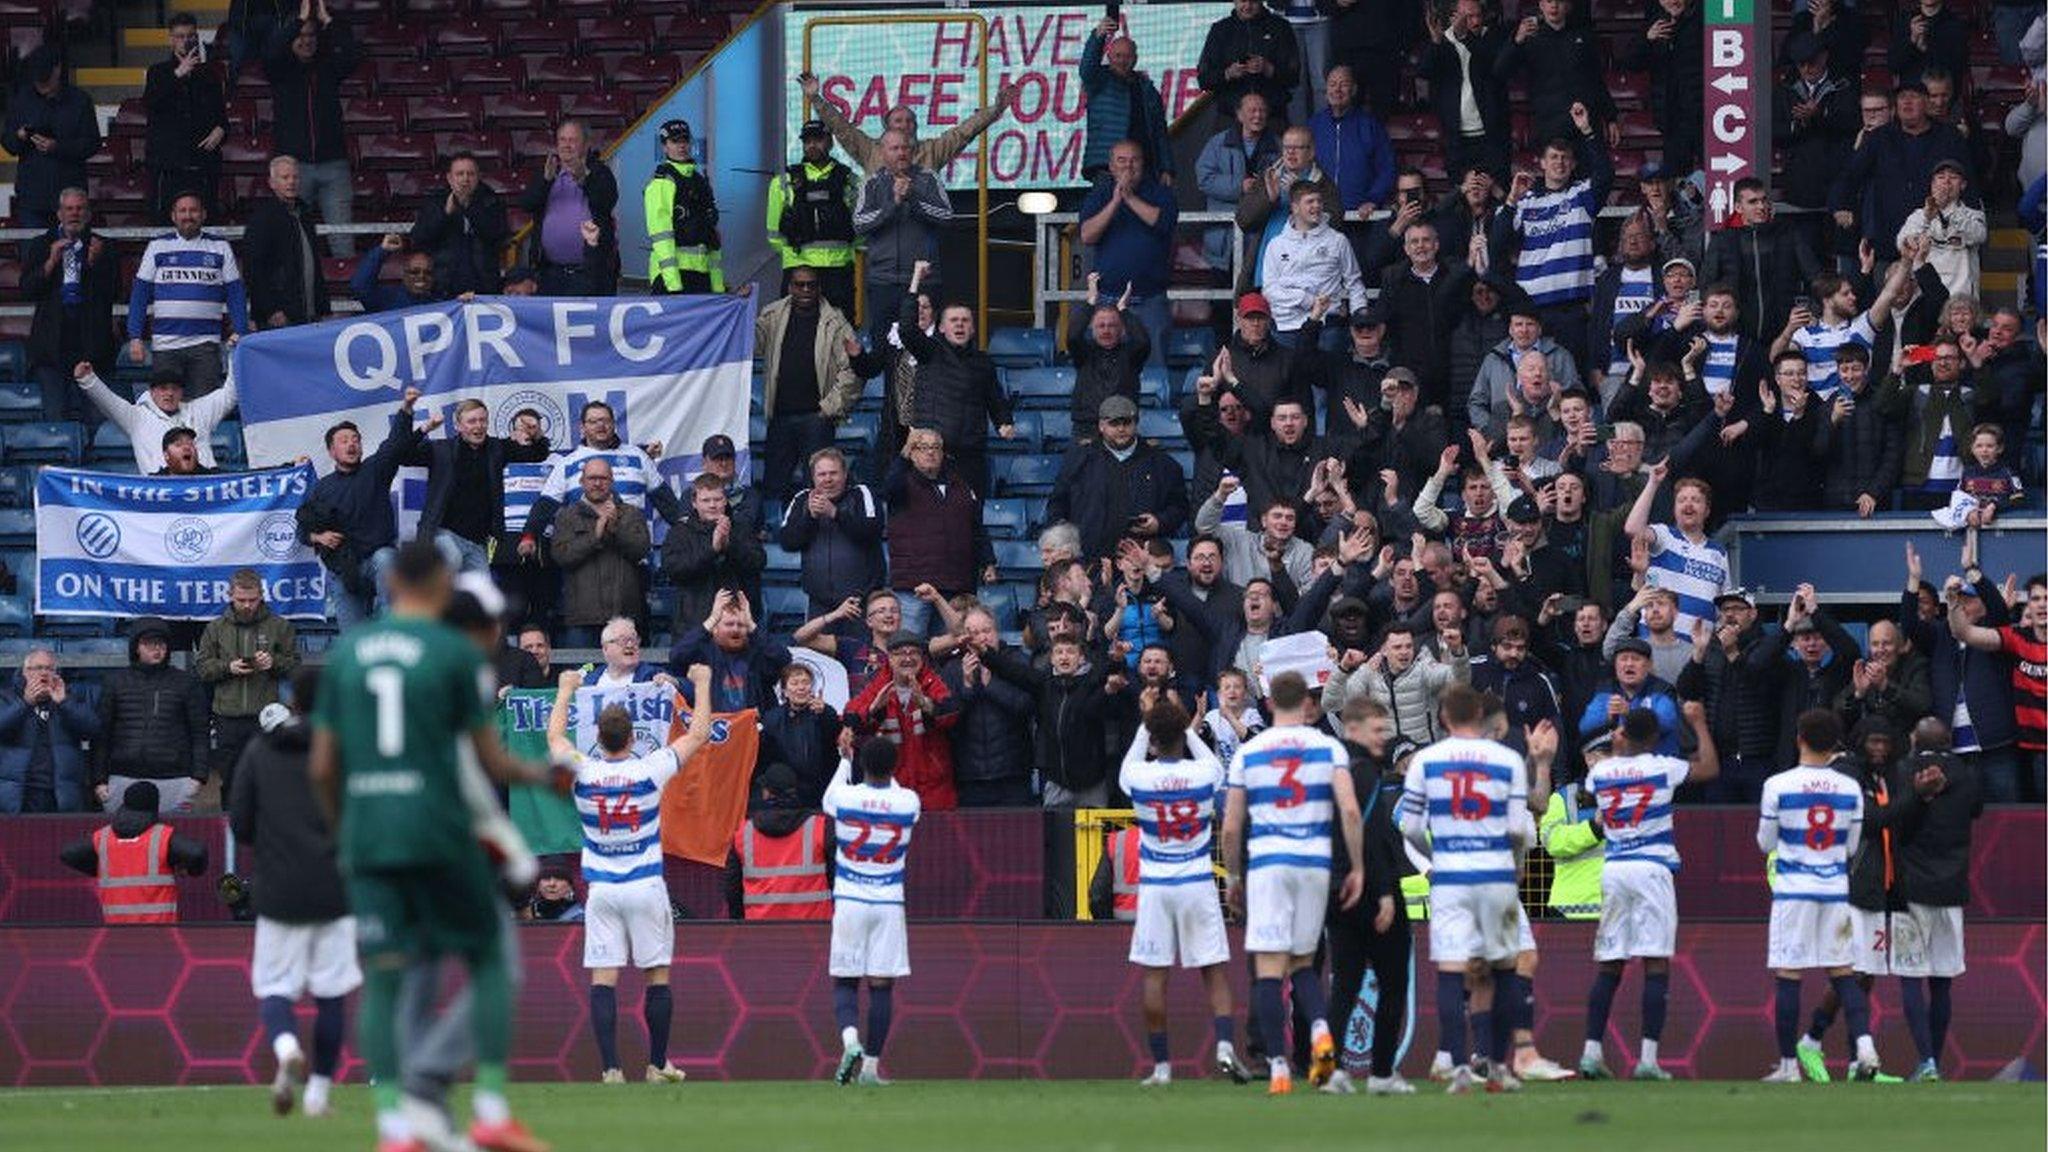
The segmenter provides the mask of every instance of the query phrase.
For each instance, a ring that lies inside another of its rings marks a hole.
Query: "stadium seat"
[[[238,470],[247,466],[240,422],[235,420],[224,420],[215,429],[210,438],[211,447],[220,466],[225,470]]]
[[[83,456],[84,432],[77,423],[66,421],[53,422],[37,421],[6,426],[0,430],[0,451],[4,451],[4,459],[13,464],[38,463],[77,464]]]
[[[640,106],[629,93],[600,91],[594,87],[572,91],[561,99],[561,116],[584,119],[596,129],[610,129],[621,128],[630,123],[640,114]]]
[[[999,573],[1009,579],[1034,579],[1043,568],[1036,542],[1028,540],[993,540],[992,544]]]
[[[1049,328],[998,328],[990,333],[988,354],[998,367],[1006,369],[1026,369],[1052,366],[1054,347],[1053,334]]]
[[[1048,495],[1059,472],[1058,458],[1042,455],[1023,455],[1019,456],[995,456],[990,458],[996,492],[1002,496]]]
[[[425,31],[416,25],[384,22],[367,24],[358,27],[355,32],[358,48],[364,57],[379,63],[389,60],[418,61],[426,42]],[[391,94],[379,83],[379,93]],[[381,67],[372,69],[381,75]]]
[[[982,586],[977,592],[977,599],[993,613],[999,631],[1019,626],[1019,609],[1018,594],[1015,585],[1004,583]]]
[[[494,96],[490,103],[487,125],[495,130],[510,132],[541,130],[551,130],[556,114],[556,102],[552,96],[536,93],[520,92]]]
[[[58,647],[64,655],[79,657],[127,657],[129,641],[126,637],[100,635],[96,636],[76,636],[63,640]]]
[[[1028,535],[1029,523],[1028,519],[1029,509],[1025,501],[1019,498],[988,498],[983,505],[983,525],[992,539],[1023,539]]]
[[[31,549],[5,551],[4,555],[7,571],[14,576],[17,589],[26,594],[32,595],[36,584],[39,560],[36,552]]]
[[[634,53],[613,61],[608,69],[611,86],[631,94],[659,95],[666,92],[679,82],[685,70],[683,58],[671,53]]]
[[[0,597],[0,636],[15,639],[26,637],[34,626],[29,597],[17,595]]]
[[[356,163],[368,168],[396,172],[429,172],[439,165],[432,137],[413,133],[398,133],[386,135],[353,136],[349,139],[356,152]]]
[[[1171,378],[1168,369],[1161,367],[1146,367],[1141,370],[1139,404],[1140,408],[1171,408],[1174,400]]]
[[[449,90],[449,71],[447,62],[442,60],[396,59],[376,60],[373,67],[374,89],[379,96],[414,96],[439,94]]]
[[[1193,328],[1177,327],[1166,336],[1165,357],[1168,366],[1175,368],[1200,367],[1206,369],[1213,360],[1218,346],[1214,332],[1206,327]]]
[[[1188,444],[1178,412],[1170,410],[1145,409],[1139,413],[1139,436],[1143,439],[1156,442],[1162,447],[1170,449],[1186,448]]]
[[[104,421],[94,431],[86,457],[87,463],[97,466],[110,462],[124,460],[133,461],[133,448],[131,440],[124,428],[110,421]]]
[[[483,113],[481,99],[473,95],[441,94],[443,95],[414,97],[406,101],[407,131],[425,133],[469,131],[479,127]],[[459,74],[455,83],[469,87]]]
[[[580,52],[642,52],[650,50],[656,42],[656,30],[653,21],[642,17],[626,16],[622,17],[594,17],[577,19],[575,41]]]
[[[6,368],[0,366],[0,422],[8,423],[41,419],[42,414],[41,389],[35,382],[13,377]]]
[[[867,449],[879,443],[880,423],[879,414],[854,412],[847,415],[839,424],[836,435],[839,442]]]
[[[500,51],[500,22],[472,17],[459,17],[438,23],[432,31],[429,42],[434,55],[445,58],[494,55]]]
[[[263,137],[231,135],[218,149],[222,171],[230,176],[248,174],[267,174],[269,161],[274,153],[272,143]]]
[[[0,507],[24,508],[33,506],[35,479],[34,468],[26,466],[0,468]]]
[[[579,94],[601,91],[606,83],[603,69],[597,61],[586,57],[555,55],[542,58],[531,71],[528,86],[531,91]]]
[[[1072,443],[1075,435],[1071,411],[1065,410],[1043,412],[1039,416],[1042,427],[1042,451],[1057,457]]]
[[[350,97],[343,100],[343,115],[349,131],[353,133],[391,133],[403,130],[408,102],[394,97]]]
[[[540,16],[541,0],[477,0],[477,7],[479,12],[499,19],[514,26],[535,22],[544,18]]]
[[[12,548],[31,547],[35,546],[35,514],[32,508],[0,509],[0,547]]]
[[[1069,408],[1076,385],[1076,370],[1070,367],[1042,367],[1011,370],[1004,373],[1004,386],[1014,404],[1021,408],[1064,409]]]
[[[808,596],[800,587],[769,585],[762,590],[766,618],[762,623],[771,630],[785,634],[802,624],[808,617]]]
[[[991,452],[1008,454],[1037,453],[1042,451],[1044,412],[1027,411],[1014,412],[1012,420],[1014,434],[1011,439],[991,438],[987,444]]]
[[[451,62],[449,68],[452,87],[468,95],[492,95],[519,91],[527,87],[526,71],[519,57],[511,55],[462,59]]]

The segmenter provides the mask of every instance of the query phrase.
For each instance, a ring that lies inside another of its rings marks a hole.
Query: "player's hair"
[[[1271,679],[1268,696],[1275,711],[1298,711],[1308,704],[1310,696],[1306,681],[1298,672],[1282,672]]]
[[[1817,753],[1833,752],[1839,747],[1842,736],[1842,724],[1838,715],[1830,709],[1814,708],[1800,713],[1796,720],[1797,742],[1807,749]]]
[[[809,665],[802,662],[793,661],[783,667],[778,675],[778,684],[786,689],[791,679],[798,675],[812,678],[815,683],[815,673]]]
[[[1838,347],[1835,351],[1834,358],[1837,365],[1846,362],[1853,362],[1861,364],[1867,367],[1871,362],[1870,350],[1857,343],[1850,342]]]
[[[1482,694],[1468,685],[1453,682],[1443,690],[1439,702],[1441,717],[1446,727],[1469,727],[1480,723],[1486,716],[1486,703]]]
[[[723,492],[725,488],[725,483],[724,479],[713,474],[706,472],[698,475],[692,482],[691,486],[693,490],[704,491],[716,491]]]
[[[354,422],[343,420],[329,427],[324,434],[324,445],[331,449],[336,436],[343,431],[356,431],[360,436],[360,429]]]
[[[898,757],[896,746],[886,739],[877,737],[868,740],[860,746],[855,755],[856,767],[863,777],[871,779],[888,777],[894,774]]]
[[[631,714],[622,705],[614,704],[605,707],[600,711],[598,719],[598,744],[603,751],[614,754],[622,752],[631,746],[634,730]]]
[[[1653,710],[1638,707],[1630,709],[1624,716],[1621,731],[1631,748],[1638,752],[1648,751],[1655,746],[1661,735],[1661,724]]]
[[[1144,724],[1149,736],[1152,750],[1157,757],[1164,759],[1177,759],[1185,757],[1187,750],[1186,734],[1190,718],[1178,700],[1172,694],[1166,694],[1145,713]]]
[[[436,544],[430,539],[416,539],[401,546],[396,550],[389,575],[393,583],[400,588],[417,589],[444,575],[448,568],[448,562]]]

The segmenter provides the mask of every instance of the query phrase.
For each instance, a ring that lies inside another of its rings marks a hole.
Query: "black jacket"
[[[1825,206],[1830,183],[1848,158],[1861,126],[1858,86],[1831,78],[1823,78],[1816,114],[1803,122],[1793,117],[1793,110],[1802,100],[1791,84],[1778,84],[1772,102],[1774,138],[1783,156],[1782,196],[1787,204],[1815,209]]]
[[[1486,138],[1506,142],[1511,130],[1508,84],[1499,76],[1498,66],[1501,55],[1512,42],[1512,30],[1496,21],[1465,45],[1471,55],[1469,74]],[[1461,136],[1461,58],[1449,43],[1447,35],[1445,42],[1431,44],[1422,55],[1419,71],[1428,84],[1433,111],[1445,142]],[[1449,174],[1454,183],[1460,174]]]
[[[1688,695],[1702,695],[1709,714],[1709,725],[1722,756],[1755,759],[1776,756],[1778,717],[1775,679],[1745,673],[1747,655],[1763,642],[1762,630],[1754,628],[1738,637],[1737,655],[1731,660],[1717,643],[1709,647],[1704,665],[1690,665],[1680,679],[1680,690]],[[1694,692],[1689,682],[1697,666],[1702,692]]]
[[[36,305],[29,332],[28,349],[32,364],[59,368],[68,376],[72,365],[63,361],[63,340],[67,309],[62,298],[64,283],[62,256],[56,271],[44,272],[52,243],[61,234],[53,228],[49,233],[23,243],[20,289],[22,299]],[[83,338],[82,352],[104,379],[111,371],[118,347],[109,313],[124,291],[120,278],[120,259],[115,242],[102,240],[99,259],[85,261],[81,271],[82,298],[75,313]],[[77,239],[87,246],[80,253],[82,259],[88,254],[93,236],[89,228]]]
[[[1648,73],[1650,99],[1656,125],[1662,135],[1666,171],[1688,171],[1697,163],[1704,94],[1704,23],[1701,3],[1690,3],[1673,22],[1670,37],[1652,41],[1646,33],[1654,23],[1670,19],[1660,5],[1653,0],[1645,4],[1645,33],[1623,39],[1617,46],[1617,62],[1621,67]]]
[[[839,759],[837,743],[843,725],[839,714],[828,705],[815,712],[793,710],[786,704],[778,703],[760,712],[760,741],[757,763],[764,768],[777,763],[788,765],[795,773],[800,783],[798,793],[802,807],[814,808],[819,805]],[[759,800],[758,771],[755,785],[751,790]]]
[[[1078,436],[1092,437],[1103,400],[1118,395],[1137,403],[1141,385],[1141,373],[1152,348],[1152,338],[1135,312],[1122,312],[1127,337],[1113,348],[1104,350],[1091,336],[1093,309],[1075,306],[1067,347],[1077,373],[1071,404],[1072,424]]]
[[[1088,665],[1079,674],[1064,676],[1035,668],[1021,649],[1000,648],[986,656],[987,665],[996,676],[1032,694],[1036,701],[1035,761],[1045,781],[1075,792],[1089,789],[1108,780],[1111,763],[1105,735],[1110,699],[1102,690],[1108,669],[1102,664]]]
[[[1870,383],[1856,399],[1855,409],[1831,431],[1826,462],[1824,505],[1833,510],[1853,509],[1859,495],[1868,494],[1875,498],[1880,508],[1888,506],[1891,491],[1897,484],[1903,461],[1903,428],[1876,403],[1876,386]]]
[[[1184,619],[1179,613],[1193,611],[1203,619],[1200,625],[1189,619],[1185,627],[1177,626],[1166,637],[1175,667],[1181,670],[1202,689],[1214,687],[1211,672],[1218,665],[1213,638],[1230,630],[1234,623],[1241,628],[1243,589],[1220,575],[1204,597],[1196,593],[1191,578],[1183,569],[1163,574],[1152,587],[1157,594],[1168,598],[1177,622]],[[1169,586],[1176,590],[1170,595],[1166,590]]]
[[[1897,871],[1909,902],[1949,908],[1968,905],[1970,892],[1969,878],[1971,825],[1984,809],[1981,782],[1974,768],[1952,755],[1935,753],[1914,753],[1905,764],[1907,777],[1929,763],[1939,763],[1949,782],[1943,790],[1927,798],[1907,787],[1899,827],[1903,844],[1897,851]]]
[[[468,203],[448,212],[450,191],[445,185],[438,187],[424,199],[409,235],[412,245],[433,254],[436,290],[451,297],[470,291],[484,295],[497,294],[503,286],[497,252],[510,233],[503,197],[481,182]]]
[[[1974,166],[1967,141],[1954,127],[1930,120],[1922,134],[1908,134],[1895,120],[1868,133],[1840,171],[1830,191],[1828,208],[1854,211],[1863,237],[1871,241],[1881,260],[1897,259],[1896,234],[1908,215],[1926,202],[1935,165],[1942,160],[1954,160],[1974,182]]]
[[[151,65],[146,73],[144,99],[147,113],[145,144],[146,165],[161,172],[195,172],[217,176],[221,164],[219,148],[206,152],[198,148],[199,142],[217,128],[227,131],[225,83],[220,66],[210,61],[196,67],[182,79],[176,75],[176,61],[167,59]]]
[[[969,682],[963,675],[958,657],[945,662],[938,671],[958,707],[958,718],[950,733],[955,781],[979,783],[1028,779],[1034,763],[1032,728],[1039,704],[1030,690],[994,674],[983,684],[978,677]]]
[[[802,553],[802,586],[815,603],[835,604],[849,596],[864,595],[868,590],[881,586],[885,578],[886,564],[882,541],[885,516],[883,507],[867,485],[850,484],[835,501],[835,514],[829,518],[813,517],[806,508],[811,488],[801,489],[789,502],[778,537],[782,549]]]
[[[1365,889],[1360,902],[1351,912],[1369,923],[1377,914],[1377,903],[1383,896],[1393,900],[1397,925],[1407,919],[1405,901],[1401,898],[1400,881],[1404,871],[1413,870],[1407,863],[1403,837],[1398,827],[1395,812],[1400,800],[1400,787],[1384,789],[1386,765],[1356,744],[1346,739],[1343,743],[1350,757],[1347,765],[1363,818]],[[1333,842],[1330,882],[1334,894],[1350,873],[1349,858],[1340,841]],[[1333,899],[1328,910],[1333,917],[1342,914]]]
[[[349,158],[340,89],[357,67],[360,52],[347,24],[337,18],[323,29],[312,62],[303,64],[291,50],[299,24],[292,19],[277,25],[264,51],[264,73],[269,82],[274,102],[274,136],[278,153],[292,156],[305,163],[319,163]]]
[[[320,263],[323,245],[315,230],[312,205],[302,198],[290,205],[272,196],[257,201],[249,211],[243,243],[249,309],[254,322],[270,328],[273,313],[283,313],[286,325],[296,325],[322,319],[332,310]],[[308,281],[311,289],[310,310],[307,294]]]
[[[338,867],[333,835],[314,797],[306,772],[311,736],[309,725],[297,718],[271,732],[259,734],[245,747],[234,775],[229,822],[238,845],[255,848],[253,903],[258,916],[287,923],[307,923],[334,920],[348,913],[348,901]]]
[[[619,198],[618,184],[614,175],[594,150],[588,158],[586,175],[582,187],[589,209],[589,218],[598,224],[599,238],[595,250],[585,250],[585,268],[597,295],[610,295],[615,291],[619,272],[619,255],[615,216]],[[527,249],[529,266],[537,270],[549,264],[542,246],[542,231],[552,183],[542,171],[523,189],[518,204],[530,216],[532,223]]]
[[[914,409],[915,423],[937,428],[950,454],[976,454],[985,448],[990,424],[1001,426],[1011,423],[1011,407],[1001,385],[994,361],[972,341],[958,348],[942,337],[926,335],[917,325],[917,297],[906,295],[898,329],[905,348],[917,361]]]
[[[194,674],[166,663],[146,667],[137,663],[135,633],[144,629],[167,630],[164,620],[146,616],[130,624],[130,667],[111,672],[102,687],[99,703],[100,738],[94,744],[94,783],[104,783],[111,774],[156,781],[186,777],[203,780],[208,772],[210,734],[207,696]]]
[[[1149,514],[1159,519],[1159,537],[1172,538],[1188,520],[1187,486],[1178,463],[1170,454],[1142,441],[1134,443],[1130,457],[1120,462],[1100,441],[1069,448],[1045,510],[1049,521],[1071,521],[1080,532],[1083,558],[1110,557],[1134,517]]]
[[[416,442],[402,457],[401,463],[428,468],[428,481],[417,532],[418,538],[430,538],[445,518],[453,493],[458,467],[458,450],[466,445],[458,436]],[[481,495],[487,503],[492,524],[490,536],[504,536],[506,529],[503,520],[503,481],[505,464],[518,462],[531,463],[545,461],[551,452],[545,439],[524,446],[500,437],[487,437],[480,450],[484,455],[483,467],[487,476],[487,491]]]
[[[328,570],[341,580],[351,594],[361,595],[361,562],[378,549],[396,543],[396,521],[389,497],[392,481],[405,455],[417,447],[424,435],[406,414],[395,412],[382,444],[352,472],[333,471],[317,480],[295,514],[299,541],[310,544],[312,535],[331,530],[343,533],[344,542],[338,549],[316,549]]]
[[[1720,230],[1709,233],[1700,278],[1701,285],[1729,284],[1737,289],[1738,327],[1744,335],[1767,344],[1779,334],[1790,314],[1794,297],[1807,294],[1811,279],[1822,270],[1805,233],[1786,220],[1773,219],[1761,225]]]
[[[1301,81],[1300,54],[1294,32],[1287,20],[1273,11],[1262,9],[1249,21],[1239,20],[1234,12],[1211,24],[1198,59],[1197,72],[1199,88],[1214,95],[1218,116],[1226,120],[1234,116],[1238,99],[1247,92],[1261,93],[1277,120],[1284,120],[1290,96]],[[1270,75],[1247,73],[1234,80],[1226,78],[1227,68],[1252,56],[1261,56],[1273,65]]]
[[[1833,429],[1827,414],[1829,406],[1816,398],[1810,399],[1798,419],[1786,422],[1783,411],[1759,414],[1752,422],[1750,435],[1755,441],[1758,465],[1755,504],[1759,510],[1808,510],[1820,507]]]
[[[1904,811],[1905,797],[1911,793],[1910,775],[1902,765],[1873,766],[1851,754],[1836,759],[1834,769],[1856,779],[1863,788],[1864,818],[1859,845],[1849,864],[1849,896],[1852,907],[1869,911],[1904,911],[1907,899],[1896,877],[1895,863],[1903,832],[1899,825]],[[1852,734],[1849,741],[1860,745]]]
[[[1810,668],[1794,654],[1788,654],[1790,635],[1781,628],[1773,631],[1745,655],[1742,675],[1771,681],[1776,687],[1774,694],[1778,707],[1778,735],[1775,751],[1778,765],[1794,764],[1798,755],[1795,739],[1798,714],[1813,708],[1831,708],[1844,686],[1850,683],[1852,664],[1862,655],[1855,641],[1825,609],[1815,612],[1811,618],[1831,650],[1818,667]]]
[[[1441,263],[1431,281],[1424,282],[1406,261],[1385,271],[1378,304],[1387,317],[1387,345],[1392,361],[1417,373],[1420,405],[1444,405],[1452,384],[1450,359],[1451,333],[1456,317],[1469,305],[1470,287],[1474,277],[1468,266],[1447,260]],[[1469,390],[1470,380],[1459,382]]]
[[[1513,33],[1503,29],[1507,39],[1496,59],[1495,75],[1504,87],[1520,72],[1526,72],[1532,139],[1540,143],[1556,136],[1575,141],[1580,136],[1569,115],[1572,103],[1585,103],[1597,127],[1615,118],[1615,104],[1605,82],[1598,35],[1592,28],[1567,24],[1561,29],[1553,29],[1539,19],[1535,33],[1524,42],[1515,43]]]
[[[54,216],[61,190],[88,187],[86,162],[99,151],[102,142],[92,97],[66,81],[47,99],[35,90],[33,78],[25,75],[11,95],[0,146],[18,158],[14,197],[16,216],[35,210]],[[20,129],[55,140],[51,152],[41,152],[31,143],[20,138]]]
[[[753,605],[761,603],[761,575],[766,563],[765,551],[758,537],[737,521],[732,522],[723,552],[713,549],[714,525],[692,514],[671,526],[660,553],[660,568],[675,584],[676,600],[674,619],[677,633],[707,618],[719,590],[741,591]]]

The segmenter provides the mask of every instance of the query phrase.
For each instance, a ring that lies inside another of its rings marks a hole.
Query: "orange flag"
[[[759,735],[757,712],[750,709],[738,713],[720,714],[714,718],[711,739],[664,789],[661,808],[663,853],[723,868],[732,837],[744,821],[752,773],[757,758]]]

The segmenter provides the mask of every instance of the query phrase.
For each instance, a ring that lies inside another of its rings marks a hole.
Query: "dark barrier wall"
[[[1041,919],[1048,838],[1069,838],[1072,833],[1047,827],[1061,818],[1033,811],[933,812],[920,821],[906,884],[911,915],[917,919]],[[1677,880],[1681,915],[1687,918],[1765,919],[1769,912],[1762,857],[1755,848],[1755,812],[1739,808],[1680,809],[1675,827],[1684,863]],[[91,880],[63,867],[56,858],[63,845],[85,837],[101,822],[91,817],[19,817],[0,820],[0,924],[98,923],[99,915]],[[2048,920],[2048,813],[2037,807],[1991,809],[1975,826],[1971,916],[2031,921]],[[214,889],[225,862],[223,825],[219,819],[174,820],[180,832],[205,840],[213,864],[207,877],[180,880],[181,911],[187,922],[229,919]],[[726,917],[720,870],[671,859],[668,878],[672,895],[696,920]],[[1071,864],[1066,864],[1066,886],[1071,888]]]
[[[0,1085],[266,1083],[272,1070],[247,983],[250,930],[239,927],[0,929]],[[887,1061],[896,1079],[1135,1077],[1145,1058],[1137,975],[1124,961],[1129,929],[1113,925],[931,924],[911,929],[912,976],[901,982]],[[674,973],[678,1019],[672,1053],[693,1078],[823,1078],[838,1054],[827,971],[827,925],[683,925]],[[1665,1065],[1681,1075],[1748,1080],[1765,1071],[1773,1050],[1763,924],[1710,924],[1682,928],[1663,1048]],[[1969,973],[1957,982],[1955,1022],[1943,1070],[1951,1077],[1984,1078],[2018,1055],[2044,1065],[2042,972],[2048,956],[2041,925],[1979,924],[1969,928]],[[515,1041],[515,1077],[529,1081],[594,1080],[597,1063],[586,1032],[580,930],[542,925],[522,930],[527,971]],[[1580,1049],[1583,997],[1592,974],[1590,925],[1538,924],[1543,963],[1538,983],[1540,1041],[1549,1054],[1568,1061]],[[1174,1048],[1186,1075],[1203,1075],[1211,1039],[1197,981],[1183,974],[1172,985]],[[1911,1046],[1886,979],[1876,994],[1879,1045],[1894,1071],[1911,1066]],[[1424,1074],[1436,1037],[1427,979],[1417,1003],[1419,1026],[1405,1066],[1411,1077]],[[1634,1052],[1638,976],[1631,975],[1617,1002],[1610,1051]],[[625,1061],[645,1059],[637,1024],[638,982],[629,975],[621,993]],[[1242,965],[1230,964],[1243,1013]],[[1809,1001],[1821,991],[1817,977],[1806,984]],[[1839,1028],[1829,1050],[1841,1059]]]

